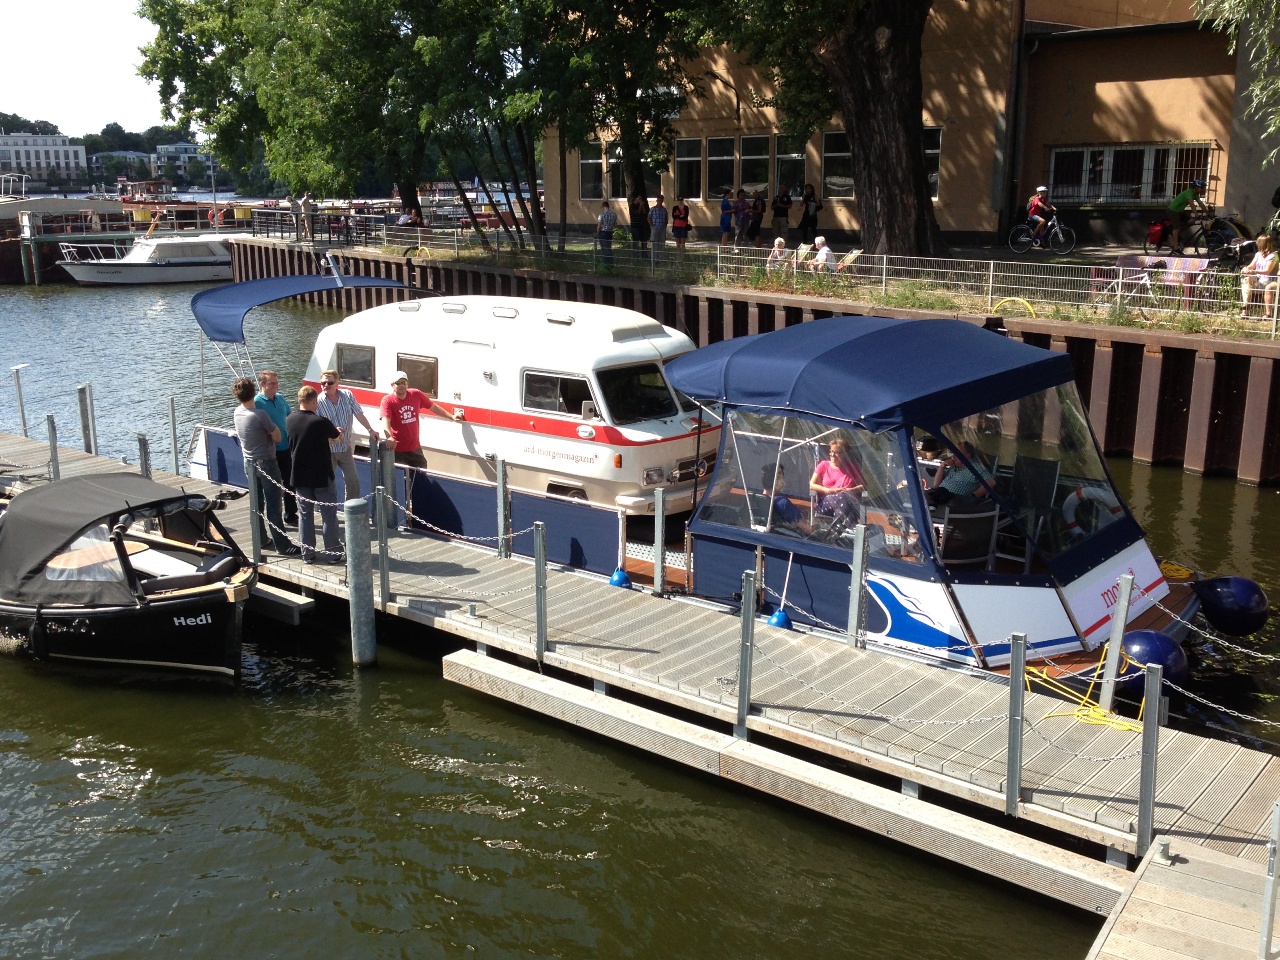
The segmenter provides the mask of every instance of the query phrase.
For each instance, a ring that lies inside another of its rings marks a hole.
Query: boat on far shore
[[[124,285],[208,282],[224,281],[232,279],[232,257],[227,234],[199,233],[139,237],[126,252],[120,245],[103,243],[89,244],[61,243],[61,258],[56,262],[80,285]]]

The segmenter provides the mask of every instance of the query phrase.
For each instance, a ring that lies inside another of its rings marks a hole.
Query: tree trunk
[[[557,139],[558,146],[559,200],[559,238],[558,249],[562,254],[565,250],[567,235],[567,162],[568,150],[562,128]]]
[[[421,216],[421,210],[420,199],[418,194],[416,178],[400,176],[396,180],[396,185],[402,207],[411,211],[415,211]]]
[[[491,249],[487,236],[478,222],[469,198],[464,187],[458,178],[454,166],[446,156],[446,161],[449,166],[451,177],[458,195],[466,210],[473,228],[480,238],[482,248],[487,252]]]
[[[493,195],[487,180],[476,157],[468,147],[465,152],[469,160],[477,171],[477,177],[489,204],[498,217],[501,230],[507,235],[514,247],[516,242],[515,238],[507,224],[500,208]]]
[[[940,256],[949,251],[938,228],[929,191],[923,153],[923,102],[921,68],[921,39],[933,0],[864,0],[847,8],[843,26],[836,38],[813,52],[831,79],[850,140],[857,211],[863,247],[868,253],[910,256]]]
[[[512,157],[500,129],[499,133],[502,141],[507,168],[502,178],[502,193],[508,210],[512,212],[516,238],[522,250],[525,246],[523,231],[519,221],[523,218],[526,224],[529,224],[528,211],[519,189],[519,175],[512,161]],[[490,128],[485,124],[483,130],[490,159],[495,169],[502,170],[502,166],[497,156]],[[518,205],[521,213],[517,215],[507,184],[507,173],[515,180]]]
[[[519,122],[514,125],[514,131],[525,169],[525,179],[530,187],[531,207],[528,221],[531,226],[531,233],[535,236],[546,236],[546,224],[541,202],[537,189],[537,170],[532,140],[525,123]]]

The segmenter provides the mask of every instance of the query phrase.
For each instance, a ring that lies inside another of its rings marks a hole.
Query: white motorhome
[[[576,498],[617,507],[629,515],[654,512],[654,491],[661,486],[669,512],[691,509],[695,483],[708,475],[718,449],[719,427],[702,421],[698,407],[670,387],[663,374],[664,363],[696,348],[690,338],[640,313],[606,305],[509,297],[459,296],[396,302],[364,311],[326,328],[319,335],[304,379],[318,388],[322,370],[337,369],[341,386],[352,391],[375,426],[380,424],[379,406],[396,371],[405,371],[411,385],[432,396],[449,416],[422,414],[419,434],[432,473],[492,481],[499,458],[508,464],[508,483],[515,489]]]

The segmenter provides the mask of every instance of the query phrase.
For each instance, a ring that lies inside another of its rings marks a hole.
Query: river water
[[[830,822],[509,708],[441,681],[439,659],[450,639],[396,623],[380,635],[380,667],[356,673],[349,665],[344,607],[328,605],[300,632],[250,619],[241,684],[64,670],[17,660],[0,663],[0,956],[20,958],[253,957],[620,957],[891,958],[1084,957],[1101,920]],[[136,460],[138,431],[151,437],[153,463],[169,464],[168,396],[177,397],[181,447],[202,415],[199,339],[188,306],[193,289],[100,289],[0,287],[0,364],[20,365],[30,432],[43,438],[45,414],[54,413],[64,446],[80,439],[76,385],[93,383],[101,453]],[[1280,597],[1280,568],[1273,545],[1280,526],[1280,494],[1117,461],[1111,467],[1158,551],[1213,572],[1245,572]],[[315,333],[336,315],[310,307],[279,305],[251,313],[247,332],[257,366],[276,368],[288,393],[304,369]],[[1269,673],[1229,651],[1207,647],[1196,658],[1195,690],[1241,711],[1271,717]],[[207,350],[206,420],[229,422],[231,373]],[[11,386],[0,382],[0,431],[20,429]]]

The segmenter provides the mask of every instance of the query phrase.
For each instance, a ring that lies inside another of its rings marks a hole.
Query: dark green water
[[[357,673],[349,666],[344,609],[330,605],[302,632],[251,621],[241,684],[65,671],[17,660],[0,662],[0,954],[15,958],[253,957],[651,957],[1082,958],[1101,921],[824,820],[504,707],[441,681],[438,658],[448,640],[395,624],[383,631],[380,667]],[[29,423],[42,436],[45,412],[56,413],[64,444],[79,438],[75,385],[94,382],[102,452],[136,458],[135,430],[150,434],[157,465],[168,460],[167,396],[178,396],[183,443],[200,416],[199,347],[187,306],[191,291],[0,288],[3,368],[22,362]],[[1214,572],[1233,570],[1254,575],[1280,596],[1274,534],[1280,527],[1278,495],[1115,462],[1120,481],[1158,549]],[[315,332],[333,316],[301,308],[274,308],[251,318],[249,337],[258,366],[275,366],[288,392],[303,369]],[[1197,689],[1232,693],[1236,710],[1269,710],[1267,672],[1231,673],[1216,654],[1198,666]],[[210,420],[227,416],[229,374],[210,353]],[[0,430],[18,429],[11,387],[0,381]]]

